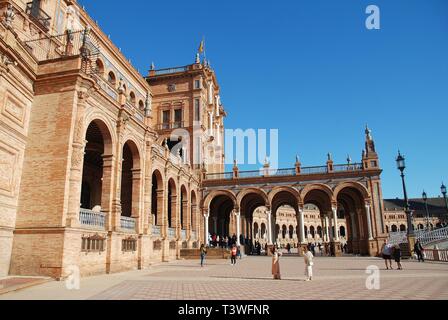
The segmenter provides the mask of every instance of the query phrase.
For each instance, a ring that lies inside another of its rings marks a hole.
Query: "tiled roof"
[[[430,198],[427,200],[428,206],[429,211],[433,214],[447,214],[448,212],[446,208],[445,201],[442,197],[438,198]],[[401,199],[385,199],[384,202],[385,211],[404,211],[404,201]],[[411,210],[418,212],[420,211],[425,212],[425,204],[423,199],[410,199],[409,202]]]

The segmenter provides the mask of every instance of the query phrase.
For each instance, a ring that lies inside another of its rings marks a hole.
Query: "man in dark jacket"
[[[419,240],[418,239],[414,246],[414,251],[417,255],[418,257],[418,261],[421,262],[425,262],[424,257],[424,249]]]

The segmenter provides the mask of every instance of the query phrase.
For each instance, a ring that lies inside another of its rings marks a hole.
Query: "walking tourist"
[[[308,249],[306,253],[304,256],[305,267],[305,271],[306,281],[312,281],[313,273],[313,267],[314,263],[313,261],[314,257],[311,251],[309,250]]]
[[[393,271],[392,262],[393,247],[391,244],[387,243],[386,242],[383,246],[382,252],[382,256],[385,261],[386,267],[388,271],[390,267]]]
[[[272,256],[272,271],[273,279],[276,280],[281,280],[280,268],[280,264],[279,261],[282,254],[278,251],[277,250],[275,246],[273,246],[271,250]]]
[[[420,262],[425,262],[424,253],[424,249],[421,243],[420,244],[420,240],[417,240],[417,241],[414,246],[414,251],[417,255],[419,263]]]
[[[233,243],[233,246],[231,250],[231,264],[232,266],[236,265],[236,261],[238,252],[238,250],[235,243],[234,245]]]
[[[399,245],[396,245],[394,249],[393,254],[394,259],[397,264],[398,268],[398,270],[402,270],[401,260],[402,252],[401,254],[401,249]]]
[[[207,252],[207,249],[203,243],[200,248],[200,253],[201,267],[205,266],[204,265],[205,260]]]

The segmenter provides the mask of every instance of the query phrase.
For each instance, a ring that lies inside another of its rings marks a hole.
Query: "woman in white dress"
[[[311,251],[309,250],[308,249],[304,256],[305,267],[305,271],[306,281],[311,281],[313,277],[313,267],[314,263],[313,261],[314,257]]]

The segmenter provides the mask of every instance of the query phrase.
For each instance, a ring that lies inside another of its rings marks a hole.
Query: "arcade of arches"
[[[378,249],[377,237],[385,232],[377,228],[383,226],[382,221],[377,221],[372,209],[372,198],[367,188],[360,183],[342,183],[332,188],[326,184],[306,185],[300,189],[292,187],[274,188],[268,191],[261,188],[254,188],[242,189],[237,193],[225,190],[213,190],[205,197],[204,204],[206,233],[226,237],[239,234],[238,245],[243,240],[257,241],[271,245],[276,244],[281,246],[289,243],[296,246],[301,246],[313,242],[336,244],[347,244],[348,253],[368,255],[375,254]],[[335,246],[336,255],[340,246]]]

